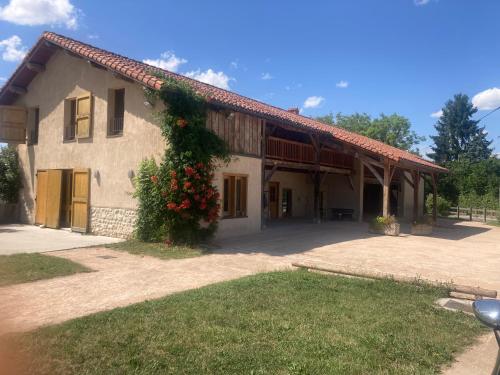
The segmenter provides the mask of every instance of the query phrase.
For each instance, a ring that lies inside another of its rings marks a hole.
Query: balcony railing
[[[287,140],[280,138],[270,137],[267,139],[266,150],[266,157],[279,160],[293,162],[308,164],[315,164],[315,151],[312,145],[294,141]],[[353,165],[353,157],[350,155],[328,149],[322,149],[320,155],[320,164],[324,166],[352,169]]]
[[[108,129],[108,134],[111,135],[119,135],[123,134],[123,125],[124,121],[123,117],[116,117],[110,119]]]

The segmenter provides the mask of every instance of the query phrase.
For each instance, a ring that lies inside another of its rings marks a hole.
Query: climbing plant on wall
[[[215,169],[219,163],[229,162],[229,154],[227,144],[215,134],[206,128],[207,104],[206,98],[197,93],[187,83],[163,77],[164,82],[160,90],[146,89],[146,99],[151,102],[160,100],[166,108],[158,113],[158,118],[166,144],[165,155],[156,173],[151,172],[149,177],[135,180],[143,186],[137,186],[137,191],[142,190],[161,196],[157,209],[161,214],[162,220],[161,224],[167,241],[178,243],[195,243],[212,235],[216,229],[220,211],[219,194],[213,180]],[[148,210],[138,210],[138,224],[148,221],[140,217],[148,214]],[[142,196],[138,194],[139,206],[155,200],[149,197],[147,202],[141,202]],[[148,227],[150,233],[158,232]],[[145,183],[151,188],[144,188]],[[136,225],[136,232],[141,230]],[[146,234],[142,239],[148,239]]]

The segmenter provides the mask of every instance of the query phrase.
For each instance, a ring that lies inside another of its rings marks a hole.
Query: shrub
[[[158,186],[155,182],[157,179],[159,169],[154,159],[145,159],[140,164],[137,176],[134,180],[135,188],[134,196],[138,201],[137,219],[135,225],[135,235],[138,240],[150,242],[162,240],[165,236],[163,228],[163,218],[162,213],[163,203],[163,199],[160,193]]]
[[[439,216],[448,216],[449,214],[450,209],[451,205],[447,200],[442,197],[438,195],[437,198],[437,212]],[[426,209],[427,213],[431,214],[433,211],[433,194],[429,194],[427,197],[426,202]]]
[[[0,200],[9,203],[16,203],[18,199],[19,191],[22,186],[21,181],[21,173],[17,151],[13,148],[9,147],[2,147],[0,150]]]
[[[458,203],[460,207],[486,208],[494,210],[498,209],[498,198],[492,193],[487,193],[483,195],[479,195],[473,192],[466,194],[460,194]]]
[[[165,110],[157,114],[161,129],[167,145],[162,163],[159,167],[152,164],[143,165],[144,173],[140,175],[138,189],[143,189],[144,193],[139,190],[136,193],[140,207],[136,230],[138,239],[156,237],[160,232],[170,242],[186,244],[194,244],[212,235],[217,227],[220,209],[219,194],[213,180],[217,161],[229,162],[229,154],[227,144],[220,138],[206,127],[206,118],[208,108],[206,98],[201,96],[185,83],[161,76],[163,84],[160,90],[145,89],[146,99],[151,103],[161,100],[165,105]]]
[[[378,216],[376,217],[371,221],[370,226],[374,229],[382,229],[386,226],[391,225],[397,223],[397,221],[394,215],[391,215],[386,217],[382,216]]]

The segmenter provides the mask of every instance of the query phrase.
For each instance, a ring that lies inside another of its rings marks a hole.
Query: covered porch
[[[375,152],[371,152],[324,135],[278,123],[266,122],[262,146],[263,152],[262,193],[262,228],[277,220],[303,219],[318,223],[323,221],[348,219],[363,222],[377,216],[385,216],[394,215],[403,221],[414,221],[424,214],[424,197],[423,192],[424,178],[428,178],[435,193],[436,189],[436,171],[421,165],[401,161],[396,162]],[[433,212],[434,220],[437,212]]]

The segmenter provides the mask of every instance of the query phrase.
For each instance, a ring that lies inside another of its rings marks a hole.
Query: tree
[[[419,152],[414,147],[426,138],[419,136],[412,130],[410,121],[406,118],[397,114],[393,114],[389,116],[382,114],[377,118],[373,119],[366,113],[355,113],[351,115],[345,115],[338,113],[335,117],[332,113],[316,118],[317,120],[330,125],[335,125],[350,131],[378,140],[395,147],[414,152]]]
[[[456,94],[453,99],[448,101],[442,109],[443,113],[436,124],[435,128],[438,134],[430,137],[434,142],[434,146],[431,147],[433,152],[427,155],[437,163],[440,164],[461,159],[467,159],[471,161],[476,161],[488,159],[492,155],[491,143],[493,142],[486,139],[486,133],[483,127],[478,126],[478,121],[472,120],[472,116],[478,111],[473,105],[466,94]]]
[[[21,187],[21,173],[19,164],[18,155],[15,149],[10,147],[2,147],[0,150],[0,200],[9,203],[16,203],[18,198],[19,190]]]

